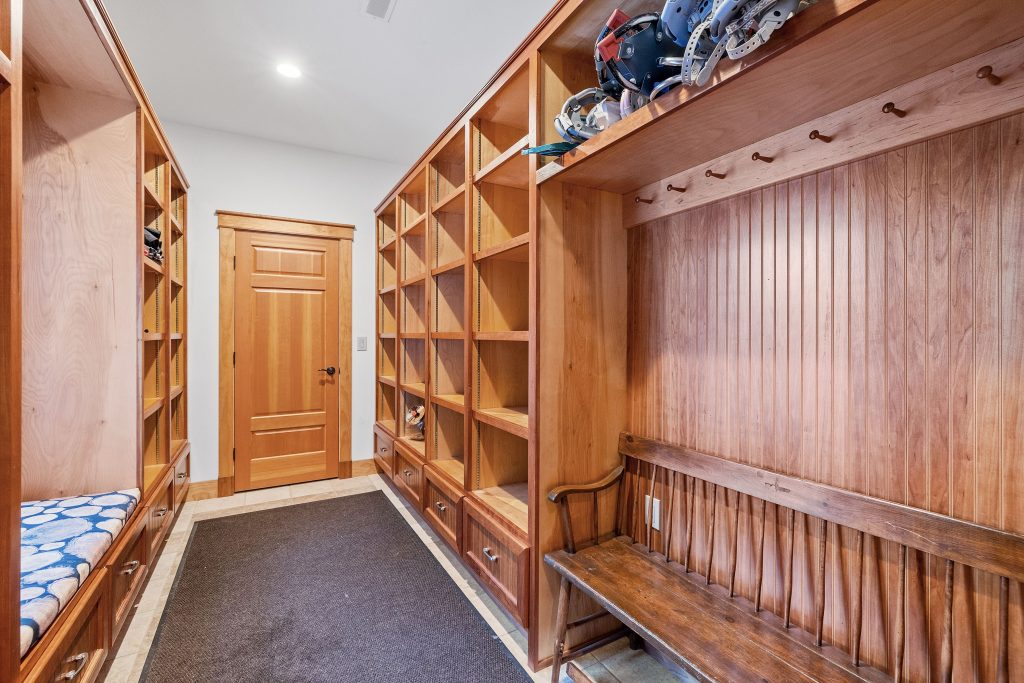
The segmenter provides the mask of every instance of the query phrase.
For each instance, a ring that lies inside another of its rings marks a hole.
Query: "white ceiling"
[[[410,165],[456,116],[553,5],[555,0],[398,0],[389,24],[364,14],[365,0],[104,0],[110,15],[161,119]],[[300,80],[288,80],[275,73],[278,62],[294,62],[305,73]]]

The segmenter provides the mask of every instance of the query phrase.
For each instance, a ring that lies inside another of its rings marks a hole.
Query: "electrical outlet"
[[[356,338],[357,346],[357,351],[367,351],[368,346],[367,345],[367,337],[361,336]]]
[[[651,496],[645,494],[645,523],[651,523],[652,529],[660,531],[661,519],[661,501],[657,498],[653,498],[653,506]]]

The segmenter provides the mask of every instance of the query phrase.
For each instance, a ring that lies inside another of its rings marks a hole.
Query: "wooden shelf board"
[[[401,391],[412,394],[424,399],[426,398],[426,387],[424,383],[401,383]]]
[[[383,331],[378,334],[379,338],[383,340],[392,340],[396,339],[397,335],[396,331]]]
[[[180,222],[174,214],[170,212],[169,217],[170,223],[173,230],[180,235],[180,234],[184,234],[184,230]]]
[[[143,183],[144,191],[144,201],[147,206],[158,208],[162,211],[164,211],[165,207],[160,199],[146,183]]]
[[[163,275],[164,269],[162,265],[154,261],[147,256],[143,255],[142,258],[144,267],[152,272]]]
[[[143,401],[143,409],[142,411],[143,419],[147,419],[161,409],[164,405],[164,397],[156,397],[154,398],[145,398]]]
[[[516,342],[529,342],[530,331],[478,331],[473,333],[474,340],[479,341]]]
[[[465,264],[465,259],[460,258],[435,268],[431,270],[431,275],[436,276],[463,268]]]
[[[478,409],[474,411],[475,418],[479,421],[525,439],[529,437],[529,416],[527,407],[514,406],[509,407]]]
[[[442,332],[431,332],[430,335],[431,339],[448,340],[464,340],[466,336],[464,332],[450,331],[444,331]]]
[[[422,340],[426,340],[427,336],[425,332],[401,332],[398,336],[402,339]]]
[[[387,251],[393,251],[397,243],[397,237],[391,237],[390,239],[379,246],[378,250],[382,252]]]
[[[184,282],[179,276],[171,275],[170,280],[172,284],[178,287],[184,287]]]
[[[538,184],[554,180],[624,194],[701,165],[728,152],[752,144],[951,65],[1019,37],[1024,29],[1024,12],[1015,15],[994,11],[983,3],[960,0],[943,3],[840,0],[810,6],[787,23],[784,33],[733,66],[725,62],[712,81],[702,88],[676,88],[547,166],[537,176]],[[971,26],[972,41],[956,40],[956,27]],[[887,50],[864,52],[863,44],[887,45]],[[918,18],[924,6],[932,14],[924,26]],[[710,131],[705,135],[694,135],[692,131]]]
[[[171,387],[169,394],[169,399],[173,400],[178,397],[183,393],[184,387],[181,385],[176,385]]]
[[[426,222],[427,217],[426,212],[417,218],[410,224],[406,227],[402,229],[401,234],[402,237],[413,235],[421,235],[425,234],[427,221]]]
[[[474,174],[474,183],[486,183],[516,188],[525,190],[529,183],[529,158],[520,152],[529,144],[529,136],[525,135],[499,156]]]
[[[465,410],[465,396],[462,394],[435,394],[430,397],[431,402],[453,411],[464,414]]]
[[[425,457],[425,442],[412,439],[408,437],[400,437],[395,440],[412,450],[422,457]]]
[[[169,334],[169,338],[172,340],[181,340],[183,337],[183,333],[179,332],[173,332]]]
[[[448,213],[463,214],[465,209],[464,203],[465,187],[465,183],[438,201],[437,206],[432,209],[433,213]]]
[[[526,232],[502,243],[477,251],[474,255],[474,261],[480,261],[486,259],[491,259],[518,262],[529,262],[529,250],[530,234]]]
[[[463,460],[453,459],[438,459],[429,461],[428,465],[442,473],[458,485],[460,490],[464,487],[465,475],[465,466]]]
[[[414,286],[422,286],[425,282],[426,276],[427,278],[426,271],[415,275],[405,280],[403,280],[401,284],[402,288]]]
[[[397,288],[396,284],[392,283],[392,284],[386,286],[380,289],[378,293],[382,296],[385,295],[390,294],[395,292]]]
[[[144,468],[144,476],[143,491],[149,491],[156,482],[160,480],[170,467],[169,463],[146,465]]]
[[[483,504],[513,524],[525,533],[528,533],[528,486],[525,482],[487,488],[473,491],[474,497]]]
[[[392,387],[397,387],[397,380],[396,376],[392,375],[378,375],[378,381],[384,384],[388,385]]]
[[[155,342],[162,341],[164,336],[162,333],[142,333],[142,342]]]

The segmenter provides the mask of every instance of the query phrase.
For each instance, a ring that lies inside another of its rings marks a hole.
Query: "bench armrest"
[[[618,482],[624,471],[624,467],[619,465],[602,479],[594,483],[578,485],[565,485],[557,487],[551,490],[548,495],[548,499],[553,503],[559,503],[568,495],[580,493],[591,493],[600,491],[608,488]]]

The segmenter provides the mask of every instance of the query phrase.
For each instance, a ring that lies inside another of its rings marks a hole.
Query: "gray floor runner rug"
[[[197,522],[164,611],[142,678],[151,683],[238,681],[311,682],[315,681],[390,682],[527,681],[531,680],[383,494],[376,492]]]

